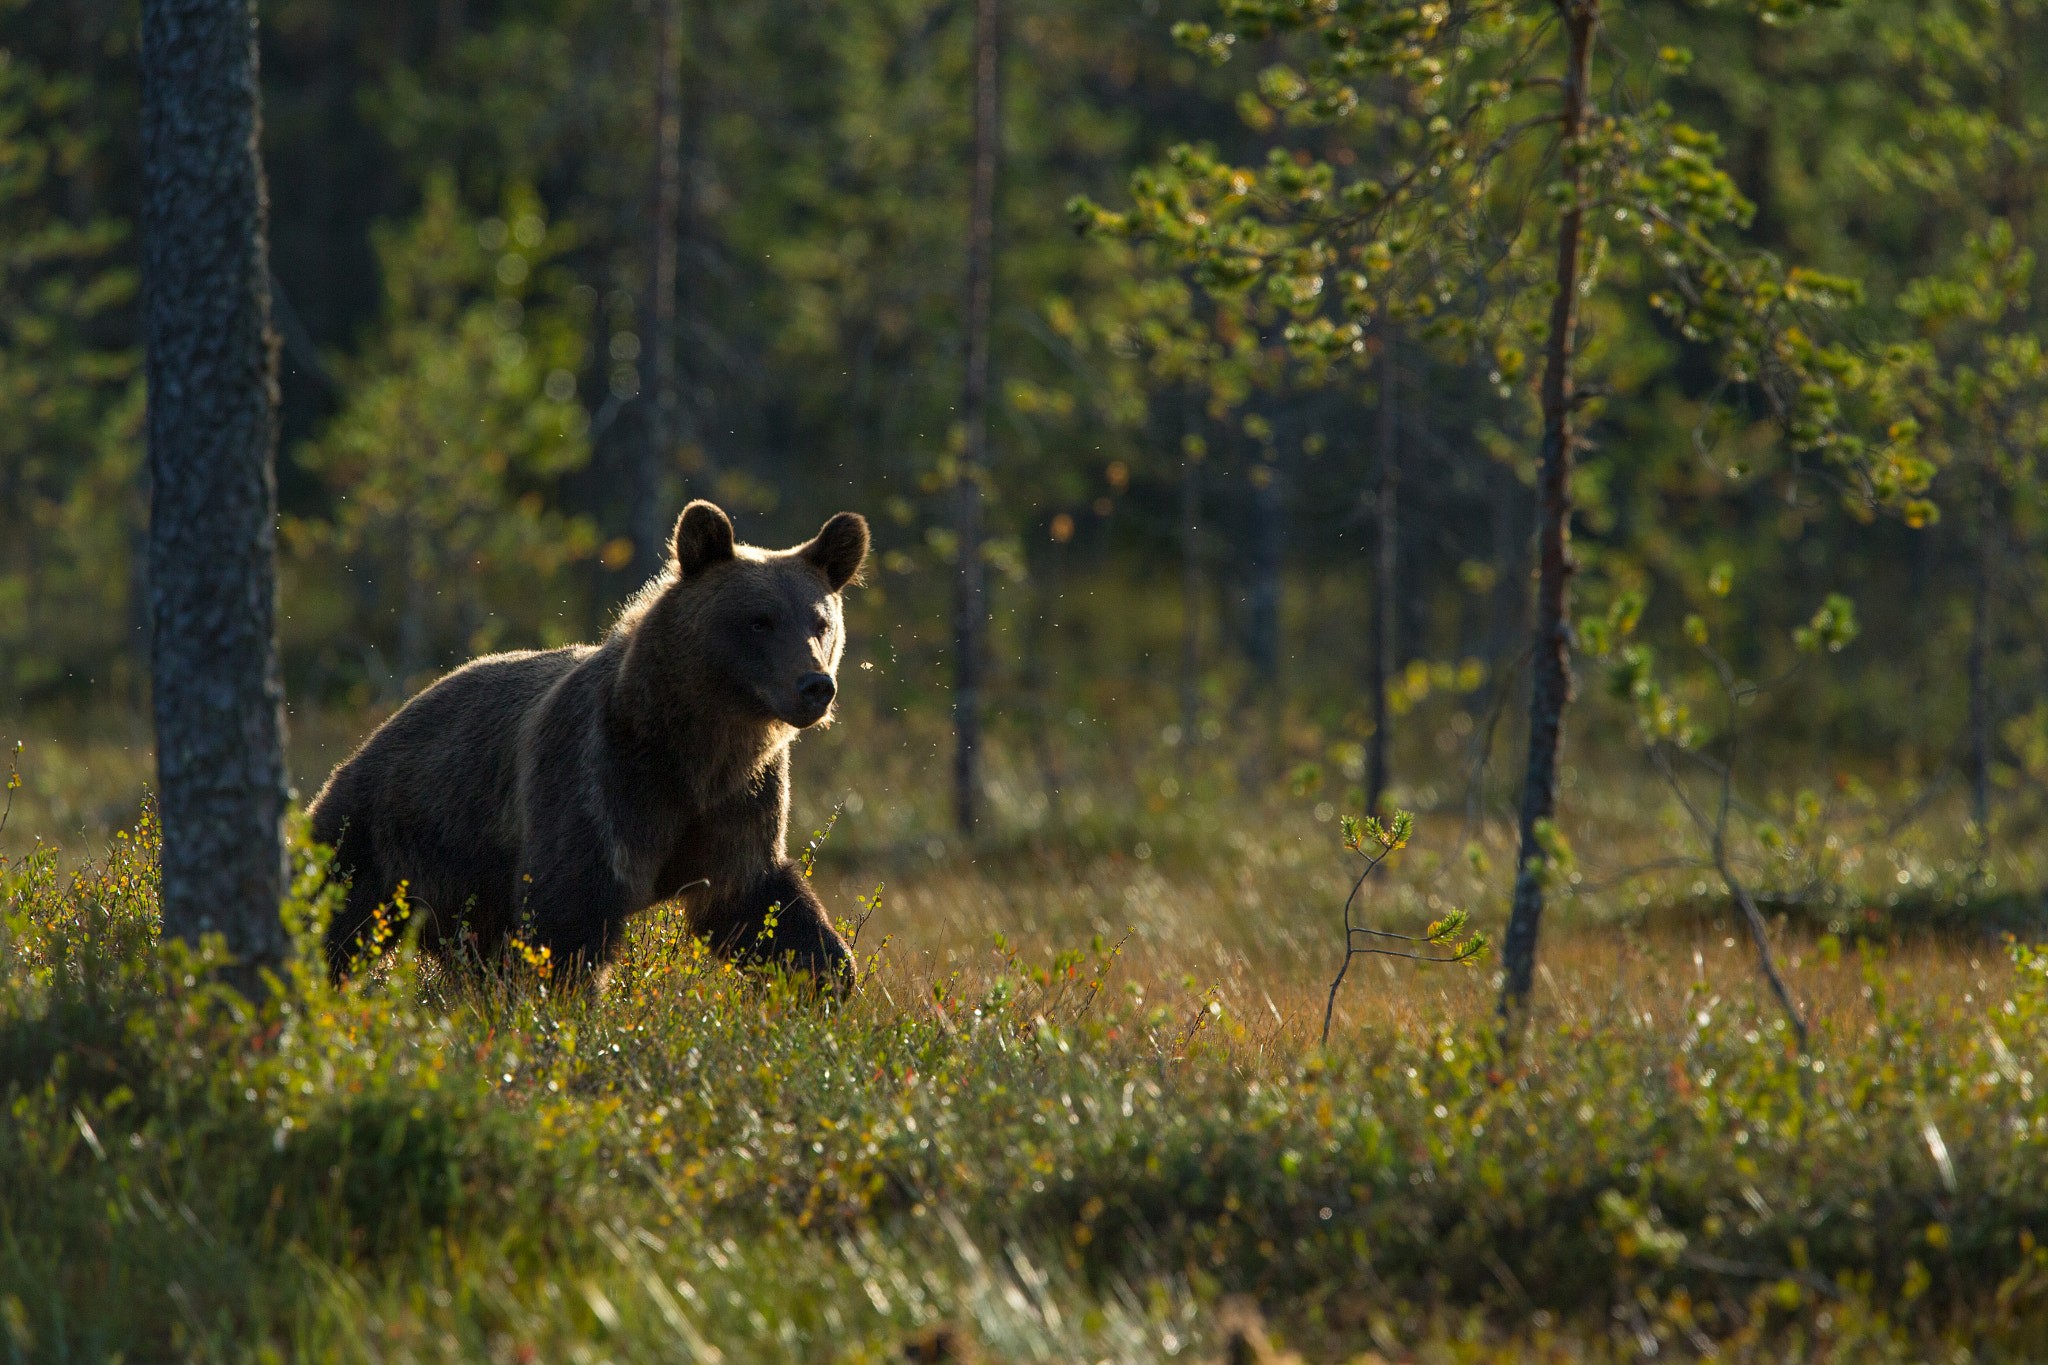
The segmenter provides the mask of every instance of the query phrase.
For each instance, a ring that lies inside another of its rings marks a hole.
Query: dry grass
[[[1247,758],[1215,749],[1197,758],[1153,742],[1117,742],[1092,752],[1093,767],[1059,772],[1058,813],[1029,744],[997,745],[988,762],[992,836],[968,848],[946,830],[944,728],[862,715],[800,745],[793,844],[839,813],[815,874],[828,905],[853,918],[859,898],[883,890],[861,948],[883,950],[879,988],[922,995],[946,978],[975,981],[1002,969],[998,938],[1032,961],[1100,939],[1123,946],[1116,989],[1176,1009],[1215,999],[1266,1047],[1291,1052],[1316,1037],[1340,949],[1339,908],[1351,881],[1329,799],[1276,781],[1246,785]],[[1667,791],[1624,760],[1590,777],[1569,769],[1564,824],[1581,857],[1574,889],[1553,902],[1542,951],[1543,1008],[1567,1024],[1679,1027],[1670,1006],[1695,980],[1734,1000],[1756,992],[1753,952],[1719,896]],[[1408,932],[1456,907],[1497,938],[1508,897],[1514,827],[1504,807],[1467,802],[1463,774],[1439,762],[1439,785],[1394,793],[1429,799],[1414,840],[1364,888],[1363,920]],[[153,766],[145,728],[131,722],[27,735],[16,802],[2,839],[14,852],[40,839],[74,860],[94,856],[134,821]],[[1497,987],[1491,962],[1438,968],[1374,957],[1353,972],[1336,1004],[1337,1030],[1463,1026],[1491,1015]],[[1977,939],[1919,934],[1892,943],[1882,966],[1902,998],[1963,1002],[1983,997],[2004,962],[1991,929]],[[1954,878],[1960,838],[1952,802],[1934,805],[1881,846],[1842,840],[1841,874],[1883,886]],[[1816,932],[1777,923],[1780,960],[1814,1025],[1841,1028],[1867,1024],[1863,957],[1822,953]],[[290,764],[302,800],[383,716],[313,712],[292,717]],[[1870,792],[1859,801],[1829,791],[1829,814],[1845,832],[1883,818],[1884,799]],[[2038,882],[2037,850],[2025,843],[2003,851],[2005,884]]]
[[[885,889],[882,906],[863,934],[864,949],[887,937],[875,986],[899,998],[928,996],[932,985],[956,979],[976,988],[1003,969],[998,936],[1033,962],[1098,935],[1124,945],[1112,988],[1190,1015],[1206,1000],[1217,999],[1262,1052],[1294,1056],[1315,1042],[1341,949],[1333,887],[1314,885],[1321,899],[1288,912],[1230,884],[1104,860],[1078,869],[1050,863],[1028,879],[950,865],[908,872]],[[1690,1026],[1682,1011],[1687,988],[1703,983],[1707,994],[1772,1013],[1747,937],[1728,919],[1638,927],[1565,916],[1543,940],[1538,1018],[1571,1028],[1619,1027],[1681,1035]],[[1775,939],[1781,967],[1816,1033],[1840,1035],[1877,1029],[1865,973],[1876,973],[1892,999],[1970,1008],[1998,995],[2010,970],[1999,944],[1923,935],[1895,944],[1842,947],[1810,932],[1780,929]],[[1492,963],[1431,967],[1374,957],[1352,971],[1337,1001],[1334,1036],[1391,1028],[1411,1035],[1484,1026],[1496,1010],[1497,977]],[[874,890],[870,869],[833,869],[819,872],[821,894],[838,907]]]

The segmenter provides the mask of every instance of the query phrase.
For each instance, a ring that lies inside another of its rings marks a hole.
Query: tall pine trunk
[[[1367,813],[1378,812],[1388,780],[1389,713],[1388,688],[1396,648],[1398,519],[1397,504],[1399,476],[1397,445],[1398,428],[1396,348],[1391,331],[1383,330],[1380,365],[1381,371],[1378,417],[1379,474],[1375,498],[1377,563],[1370,668],[1374,728],[1369,747],[1365,805]]]
[[[254,0],[146,0],[142,15],[142,264],[145,295],[147,438],[151,501],[148,559],[164,933],[191,943],[218,932],[238,962],[228,978],[250,994],[260,985],[259,968],[281,964],[288,948],[278,909],[287,879],[281,825],[287,799],[282,683],[276,643],[276,343],[270,324],[266,235],[267,195],[259,154],[260,104]]]
[[[997,0],[976,0],[973,42],[973,140],[967,249],[966,348],[962,409],[964,448],[954,487],[954,526],[957,556],[954,614],[956,752],[953,777],[956,826],[962,835],[973,835],[979,816],[983,657],[987,608],[982,554],[983,526],[982,485],[988,458],[987,412],[994,255],[994,217],[999,139],[998,67],[1000,54]]]
[[[641,444],[634,458],[634,501],[631,513],[634,576],[643,581],[659,570],[666,557],[675,499],[669,496],[668,477],[675,463],[678,410],[676,366],[678,237],[682,194],[681,143],[681,67],[682,21],[680,0],[655,0],[654,141],[650,198],[651,222],[647,334],[642,358],[645,414]]]
[[[1567,152],[1563,173],[1572,198],[1559,223],[1553,300],[1540,393],[1543,428],[1538,493],[1538,581],[1535,612],[1528,749],[1520,814],[1518,861],[1512,910],[1503,945],[1502,1014],[1517,1013],[1526,1005],[1532,985],[1543,909],[1546,853],[1540,831],[1555,815],[1564,711],[1572,695],[1569,583],[1574,570],[1568,531],[1573,508],[1570,484],[1574,441],[1574,350],[1581,269],[1584,171]],[[1560,144],[1568,150],[1582,133],[1589,107],[1592,43],[1599,20],[1599,0],[1556,0],[1568,45],[1567,67],[1560,90]]]

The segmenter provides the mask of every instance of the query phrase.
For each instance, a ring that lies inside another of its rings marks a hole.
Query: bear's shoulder
[[[574,645],[546,650],[516,650],[481,656],[458,667],[431,686],[428,691],[450,687],[540,685],[544,686],[567,673],[585,658],[596,652],[596,647],[588,645]]]
[[[595,651],[592,646],[582,645],[546,650],[518,650],[479,657],[446,674],[409,700],[399,713],[416,724],[435,719],[471,718],[490,724],[514,718],[546,694]]]

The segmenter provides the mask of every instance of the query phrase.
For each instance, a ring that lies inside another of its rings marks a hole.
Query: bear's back
[[[503,845],[517,771],[517,742],[523,719],[592,650],[587,645],[547,651],[520,651],[482,657],[446,675],[412,698],[335,771],[311,807],[315,838],[331,844],[340,836],[342,823],[367,818],[382,826],[428,831],[458,846]]]

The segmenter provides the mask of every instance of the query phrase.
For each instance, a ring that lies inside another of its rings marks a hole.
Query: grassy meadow
[[[1257,787],[1225,744],[1092,752],[1054,796],[1026,742],[997,753],[991,783],[1004,831],[969,849],[943,835],[930,736],[868,716],[799,745],[800,831],[839,821],[814,858],[820,892],[858,929],[863,986],[836,1009],[711,963],[661,908],[642,918],[605,992],[559,999],[533,978],[454,983],[400,954],[361,985],[334,993],[311,967],[322,902],[306,849],[291,910],[307,957],[260,1008],[212,992],[197,964],[155,947],[146,748],[44,735],[28,743],[5,840],[6,968],[0,996],[0,1346],[11,1360],[856,1360],[1127,1361],[1280,1359],[1413,1361],[2038,1359],[2048,1348],[2048,1102],[2036,1073],[2048,1034],[2045,962],[1987,930],[1955,927],[2033,872],[2023,856],[1958,868],[1959,825],[1934,810],[1879,841],[1880,817],[1838,790],[1776,873],[1755,853],[1766,894],[1827,872],[1829,907],[1775,918],[1778,953],[1813,1030],[1804,1054],[1759,981],[1746,937],[1696,865],[1651,780],[1617,763],[1573,810],[1576,849],[1543,951],[1538,1008],[1526,1033],[1497,1034],[1492,961],[1440,967],[1369,957],[1346,980],[1327,1049],[1317,1043],[1350,875],[1329,802],[1302,771]],[[1441,790],[1396,793],[1423,809],[1415,838],[1365,889],[1367,922],[1411,932],[1455,906],[1497,931],[1511,856],[1503,811],[1466,803],[1449,760]],[[294,729],[302,793],[366,725],[306,717]]]

